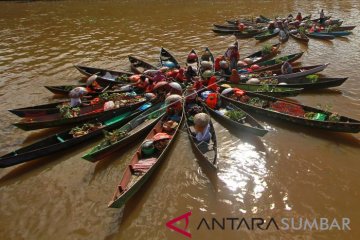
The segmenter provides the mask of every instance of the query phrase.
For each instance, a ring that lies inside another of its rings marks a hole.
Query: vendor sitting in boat
[[[86,81],[86,87],[88,92],[97,92],[102,91],[102,89],[100,85],[98,84],[96,80],[98,76],[95,74],[93,74],[93,75],[89,77]]]
[[[268,30],[271,32],[273,32],[275,29],[276,28],[275,25],[274,21],[270,21],[268,26]]]
[[[211,137],[210,128],[210,118],[208,114],[204,113],[199,113],[194,116],[194,126],[196,133],[195,138],[197,142],[210,142]]]
[[[297,20],[301,22],[303,18],[302,17],[301,11],[300,13],[299,11],[296,17],[296,21]]]
[[[225,53],[225,58],[229,60],[230,62],[230,70],[235,69],[237,69],[237,64],[239,60],[240,56],[238,48],[234,43],[232,46],[231,44]]]
[[[282,66],[281,69],[282,74],[291,74],[292,72],[292,68],[291,64],[287,61],[285,61]]]
[[[166,105],[166,112],[169,120],[172,120],[178,122],[180,121],[182,113],[182,98],[180,95],[174,94],[169,96],[168,96],[165,101]]]
[[[70,102],[70,107],[78,107],[82,105],[84,105],[81,100],[81,96],[82,97],[88,93],[88,90],[86,88],[82,87],[77,87],[73,89],[69,92]]]
[[[138,88],[144,91],[145,91],[148,85],[147,79],[145,75],[141,75],[139,79],[135,84],[136,88]]]

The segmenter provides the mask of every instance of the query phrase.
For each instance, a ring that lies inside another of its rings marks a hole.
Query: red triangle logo
[[[191,238],[191,233],[184,231],[188,228],[189,222],[189,217],[191,216],[192,212],[188,212],[167,222],[166,225],[168,228],[173,230],[189,238]],[[174,226],[175,223],[180,221],[182,220],[185,219],[185,222],[186,224],[184,229],[181,229],[176,226]]]

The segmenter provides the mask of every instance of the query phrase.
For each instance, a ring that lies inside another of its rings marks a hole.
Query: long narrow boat
[[[314,33],[306,33],[306,36],[310,38],[312,38],[324,40],[332,40],[336,38],[332,35],[326,34],[320,34],[316,32],[312,32]]]
[[[98,75],[96,80],[100,85],[105,86],[106,86],[110,84],[123,84],[128,82],[126,78],[134,74],[126,71],[117,71],[106,69],[90,67],[78,65],[74,65],[75,68],[81,73],[85,76],[88,77],[94,74]]]
[[[282,64],[286,61],[290,62],[288,63],[294,62],[300,58],[303,54],[303,52],[299,52],[301,53],[292,54],[285,56],[284,56],[258,63],[258,64],[260,68],[256,70],[254,70],[254,72],[258,72],[270,70],[275,70],[281,68]]]
[[[207,56],[206,58],[203,54],[200,58],[200,63],[204,61],[210,62],[212,65],[212,69],[210,69],[214,72],[215,71],[214,68],[215,61],[214,57],[212,53],[208,47],[207,46],[204,50],[204,54],[206,52],[210,53],[209,54],[208,58]],[[204,71],[200,65],[199,74],[200,75],[202,75],[203,70]]]
[[[356,26],[352,25],[354,26],[336,26],[332,27],[332,30],[335,31],[349,31],[353,30]]]
[[[51,114],[60,112],[59,111],[59,106],[70,103],[68,102],[70,101],[60,101],[62,102],[58,102],[52,103],[39,105],[28,107],[13,109],[7,110],[10,112],[20,117],[33,117]],[[85,100],[81,102],[89,104],[89,102]]]
[[[317,32],[317,34],[324,35],[330,35],[336,37],[342,37],[350,35],[353,32],[347,31],[324,31],[320,32]]]
[[[218,156],[217,140],[215,130],[211,120],[210,121],[210,125],[211,139],[209,143],[203,142],[198,142],[195,137],[196,134],[194,128],[194,124],[192,120],[193,114],[189,112],[190,107],[198,106],[199,109],[202,109],[201,113],[202,112],[209,114],[206,109],[202,105],[200,102],[189,102],[188,99],[185,99],[183,108],[184,106],[185,125],[193,150],[197,158],[204,162],[213,169],[217,169],[217,154]]]
[[[226,29],[233,30],[237,30],[239,29],[238,26],[234,25],[227,25],[213,24],[214,28],[217,29]]]
[[[63,150],[72,148],[77,145],[101,135],[104,130],[110,130],[122,125],[150,107],[152,103],[145,103],[134,111],[131,110],[119,115],[118,114],[114,114],[99,118],[80,125],[48,137],[25,147],[19,149],[0,157],[0,167],[3,168],[8,167],[33,160],[42,157],[44,157]]]
[[[68,96],[70,91],[76,87],[87,87],[84,85],[62,85],[58,86],[45,86],[45,88],[54,94],[59,95],[66,96],[66,97]],[[117,86],[120,87],[119,89],[110,88],[112,89],[103,88],[98,91],[89,92],[87,95],[92,96],[97,96],[102,93],[103,93],[104,89],[107,93],[118,93],[131,91],[126,88],[125,90],[121,90],[121,86]],[[126,86],[128,85],[123,85]]]
[[[337,114],[315,108],[276,98],[248,92],[246,95],[248,97],[245,102],[238,100],[234,95],[230,96],[220,96],[223,98],[233,103],[243,109],[269,117],[282,120],[309,127],[331,131],[339,132],[360,133],[360,121],[346,117],[337,115]]]
[[[343,84],[348,78],[318,78],[315,80],[304,77],[300,78],[292,79],[283,79],[279,80],[275,79],[269,80],[271,79],[267,79],[263,81],[259,84],[248,84],[246,85],[256,86],[259,88],[264,88],[264,85],[271,87],[277,87],[281,86],[283,88],[301,88],[305,90],[314,90],[330,88],[339,86]],[[241,88],[242,85],[234,84],[232,83],[228,83],[233,87]],[[272,82],[277,82],[275,83],[270,83]]]
[[[125,125],[118,129],[115,129],[112,134],[123,133],[122,137],[116,139],[110,142],[106,139],[103,139],[101,143],[96,146],[83,156],[82,158],[91,162],[95,162],[103,159],[131,143],[139,139],[143,135],[149,132],[154,126],[163,116],[165,112],[162,103],[158,103],[129,122]]]
[[[268,131],[251,116],[247,113],[228,101],[224,99],[222,99],[219,106],[215,109],[210,108],[206,103],[203,103],[203,106],[205,106],[210,114],[216,119],[220,122],[224,123],[225,127],[230,127],[230,130],[234,130],[234,129],[252,133],[258,136],[264,136]],[[227,114],[232,114],[230,113],[241,115],[240,118],[235,120],[228,116]]]
[[[275,70],[271,72],[274,74],[276,74],[276,76],[272,76],[272,78],[281,79],[293,79],[306,76],[320,72],[324,70],[328,67],[329,63],[324,64],[309,66],[294,67],[292,70],[292,73],[288,74],[282,74],[281,70]]]
[[[294,33],[290,31],[289,34],[292,38],[299,42],[306,44],[308,44],[309,40],[309,38],[305,35],[301,34],[297,32],[298,33]]]
[[[276,43],[278,44],[273,44],[271,47],[271,52],[267,54],[263,54],[263,52],[262,50],[256,51],[256,52],[245,57],[242,61],[244,61],[244,59],[248,58],[252,60],[252,64],[256,64],[270,59],[274,57],[278,54],[280,46],[280,43]]]
[[[265,30],[246,30],[242,31],[234,31],[234,33],[235,37],[239,39],[250,38],[254,37],[267,31]]]
[[[279,33],[280,32],[272,31],[266,31],[266,32],[259,34],[253,37],[257,40],[260,41],[264,41],[272,38],[278,35]]]
[[[61,115],[61,113],[56,113],[37,117],[23,118],[22,121],[12,124],[15,126],[26,131],[47,128],[63,126],[72,124],[79,123],[93,119],[101,116],[105,117],[114,114],[120,114],[137,108],[141,105],[145,103],[145,98],[139,98],[137,99],[133,99],[119,107],[108,111],[104,111],[103,103],[88,106],[81,108],[79,113],[75,116],[66,118]]]
[[[134,56],[130,55],[129,54],[128,58],[130,62],[130,66],[132,71],[137,74],[141,74],[145,71],[147,70],[154,69],[154,70],[158,69],[157,67],[149,63]]]
[[[235,32],[239,30],[233,29],[227,29],[213,28],[212,31],[217,34],[227,35],[231,35],[235,33]]]
[[[245,84],[238,83],[240,84],[236,84],[237,87],[243,90],[250,92],[252,92],[269,96],[278,97],[294,97],[300,94],[303,90],[302,88],[295,88],[283,87],[282,85],[272,86],[266,86],[258,84],[259,85],[253,84],[249,84],[243,83]]]
[[[137,150],[133,157],[124,171],[123,176],[120,182],[117,186],[113,197],[108,206],[112,208],[119,208],[123,206],[147,181],[164,160],[167,152],[168,152],[179,130],[180,125],[183,118],[183,113],[181,119],[178,123],[178,125],[173,133],[168,133],[171,137],[164,149],[160,151],[156,149],[154,153],[148,155],[144,155],[140,146]],[[165,132],[163,125],[168,117],[166,114],[154,127],[150,132],[145,139],[143,143],[148,140],[152,140],[157,133]]]
[[[189,54],[188,56],[192,54],[194,54],[196,57],[196,59],[190,60],[188,57],[186,60],[186,66],[191,66],[193,70],[197,73],[198,76],[200,68],[199,58],[195,50],[193,49],[192,49]]]
[[[169,61],[174,64],[175,68],[179,69],[180,67],[180,65],[174,56],[165,49],[163,48],[161,48],[160,53],[160,62],[161,66],[165,66],[167,64],[165,63]]]
[[[282,43],[284,43],[288,41],[289,37],[289,32],[287,31],[283,31],[285,35],[281,35],[279,31],[279,41]]]

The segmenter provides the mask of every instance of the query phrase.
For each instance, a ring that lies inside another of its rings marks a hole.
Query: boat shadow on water
[[[296,131],[297,133],[301,133],[307,135],[316,137],[324,140],[331,141],[338,144],[346,145],[352,147],[360,147],[360,138],[357,138],[354,134],[349,133],[335,132],[303,126],[299,126],[299,125],[275,119],[262,116],[258,114],[253,114],[255,118],[273,125],[274,128],[281,128],[290,131]],[[355,134],[356,136],[360,134]]]

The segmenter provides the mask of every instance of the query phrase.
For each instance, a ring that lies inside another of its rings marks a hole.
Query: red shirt
[[[218,86],[216,82],[217,80],[215,76],[213,76],[209,79],[208,84],[208,85],[207,89],[210,90],[214,91],[215,93],[218,89]]]

